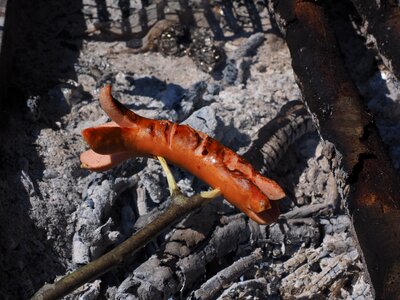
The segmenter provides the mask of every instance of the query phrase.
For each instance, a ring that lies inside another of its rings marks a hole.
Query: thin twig
[[[60,280],[52,284],[46,284],[30,299],[35,300],[43,300],[58,299],[66,295],[86,283],[92,281],[131,258],[135,252],[142,248],[149,242],[162,232],[168,227],[175,223],[190,212],[198,208],[207,203],[219,195],[219,190],[214,190],[205,194],[203,193],[195,195],[189,198],[181,193],[177,186],[173,184],[175,181],[172,176],[165,161],[160,160],[163,168],[167,175],[170,186],[171,196],[172,200],[170,206],[165,209],[158,217],[143,228],[138,231],[131,237],[103,256],[65,276]]]
[[[103,256],[67,275],[60,280],[52,284],[45,284],[31,299],[58,299],[66,295],[87,282],[92,281],[107,272],[121,264],[158,235],[166,228],[180,220],[183,216],[205,204],[209,200],[197,195],[189,198],[181,194],[176,194],[172,199],[171,205],[152,222],[137,232],[130,238]]]

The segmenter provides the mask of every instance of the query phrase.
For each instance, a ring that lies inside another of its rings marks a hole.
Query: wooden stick
[[[176,185],[167,165],[162,162],[162,166],[166,172],[170,178],[168,182],[170,188],[172,200],[170,206],[154,220],[138,231],[131,237],[106,254],[82,267],[65,276],[60,280],[52,284],[46,284],[30,299],[35,300],[45,300],[58,299],[66,295],[86,283],[94,280],[122,263],[132,257],[134,253],[142,248],[149,242],[156,237],[167,228],[180,220],[184,216],[212,200],[219,195],[219,191],[215,190],[207,193],[205,198],[200,194],[191,197],[187,197],[181,193]]]

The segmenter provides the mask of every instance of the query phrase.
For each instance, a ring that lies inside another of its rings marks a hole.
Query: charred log
[[[383,1],[374,1],[370,0],[366,1],[356,0],[352,0],[352,2],[363,19],[368,31],[384,63],[394,74],[400,80],[400,6],[394,1],[387,0]]]
[[[271,1],[269,7],[286,39],[292,58],[292,65],[305,102],[316,118],[322,138],[335,143],[338,151],[337,155],[343,155],[343,171],[336,174],[337,180],[342,181],[342,194],[347,197],[348,207],[354,219],[355,229],[362,248],[377,298],[389,299],[398,294],[400,285],[400,259],[397,248],[400,243],[400,195],[397,187],[400,186],[399,179],[391,163],[371,116],[364,110],[357,90],[351,80],[345,67],[333,33],[329,27],[322,8],[315,2],[289,0],[285,1]],[[347,186],[351,192],[346,195]]]

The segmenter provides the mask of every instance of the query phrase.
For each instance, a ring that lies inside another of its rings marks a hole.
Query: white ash
[[[80,197],[79,192],[75,187],[77,180],[72,178],[83,172],[79,170],[79,164],[72,152],[78,152],[83,150],[83,144],[78,142],[78,137],[73,133],[63,130],[54,130],[47,128],[40,131],[36,144],[41,151],[43,162],[48,166],[43,173],[43,180],[38,182],[38,188],[35,187],[36,194],[31,200],[34,206],[32,213],[32,217],[38,220],[37,224],[40,226],[50,227],[47,231],[48,238],[63,239],[61,236],[68,236],[72,234],[73,221],[65,218],[65,214],[71,214],[75,209]],[[69,251],[70,247],[65,248],[64,242],[60,241],[64,250]],[[47,201],[40,201],[41,197],[45,197]],[[60,176],[53,176],[58,173]]]
[[[180,124],[185,124],[190,126],[195,129],[205,133],[211,137],[215,137],[218,127],[218,121],[217,121],[214,109],[210,106],[205,106],[200,109],[196,111],[192,114],[184,121]]]
[[[192,224],[182,221],[179,226],[196,226],[173,230],[169,236],[166,246],[166,252],[160,256],[153,256],[147,261],[137,268],[118,288],[116,299],[123,299],[137,295],[141,298],[145,298],[149,299],[169,297],[178,292],[186,290],[195,284],[203,276],[207,264],[217,259],[221,259],[233,251],[234,252],[238,249],[239,245],[248,239],[250,234],[245,221],[242,217],[222,227],[217,227],[217,230],[213,232],[209,241],[205,243],[207,234],[211,233],[212,228],[209,223],[210,219],[207,220],[208,227],[205,222],[199,222],[204,226],[199,226],[198,222]],[[204,216],[212,212],[212,206],[203,208],[197,215],[197,221],[204,220]],[[150,271],[154,274],[149,281],[147,275]],[[190,249],[197,249],[193,254]],[[171,275],[175,273],[177,277]],[[215,210],[213,214],[215,218]],[[179,259],[172,264],[176,259]]]
[[[254,34],[253,34],[247,39],[236,49],[234,51],[232,55],[232,59],[238,60],[244,57],[252,56],[257,53],[257,48],[265,41],[265,37],[264,33],[259,32]]]
[[[207,281],[197,290],[193,294],[195,299],[213,299],[216,293],[219,293],[223,288],[223,286],[228,284],[232,281],[238,278],[249,269],[254,267],[258,262],[262,260],[263,256],[262,250],[260,248],[256,248],[250,255],[241,258],[230,266],[221,271]]]
[[[101,294],[101,280],[96,280],[90,283],[87,283],[72,293],[71,293],[70,297],[75,299],[84,300],[96,300]]]
[[[112,230],[114,223],[111,217],[111,211],[120,194],[125,190],[132,187],[138,183],[138,176],[114,178],[111,174],[98,174],[94,173],[90,175],[91,179],[83,195],[82,203],[75,213],[76,223],[75,233],[73,238],[72,261],[76,264],[82,264],[87,263],[103,254],[105,248],[120,241],[121,237],[120,232]]]
[[[245,84],[250,75],[250,67],[254,62],[251,56],[255,53],[257,48],[264,42],[265,38],[264,33],[255,33],[248,38],[231,53],[228,57],[226,65],[223,71],[223,83],[230,85],[237,84],[235,85]]]
[[[82,94],[83,90],[82,85],[77,82],[73,80],[68,80],[66,83],[60,84],[55,87],[48,92],[49,96],[54,99],[54,101],[62,103],[66,102],[65,103],[70,107],[82,100]]]
[[[184,178],[181,178],[178,182],[177,180],[177,185],[181,191],[183,193],[189,197],[190,197],[196,194],[196,189],[195,191],[196,183],[196,178],[192,175],[189,173],[186,172],[182,175],[180,175]],[[174,170],[176,170],[175,167]]]
[[[281,299],[278,295],[278,290],[275,283],[268,282],[265,278],[261,277],[259,278],[246,280],[234,283],[223,292],[220,297],[216,298],[219,300],[242,299]]]
[[[283,42],[271,34],[266,34],[266,41],[271,40],[272,43],[265,42],[257,49],[258,59],[254,58],[254,63],[250,69],[250,77],[245,87],[236,85],[226,86],[215,96],[216,102],[210,105],[216,110],[217,116],[223,120],[227,127],[222,142],[226,145],[230,146],[234,145],[245,147],[249,145],[249,137],[254,137],[259,129],[265,123],[273,118],[280,107],[289,100],[300,99],[300,92],[294,80],[290,63],[290,57]],[[261,57],[264,64],[268,65],[267,72],[262,72],[258,71],[256,61],[261,61]],[[236,131],[239,127],[240,134]],[[243,111],[248,112],[243,115]],[[236,109],[241,106],[240,110]],[[250,95],[248,91],[252,91]]]
[[[325,213],[331,214],[338,204],[340,199],[335,176],[333,172],[332,166],[338,166],[337,157],[331,157],[327,153],[331,150],[323,151],[324,147],[329,149],[330,145],[325,143],[319,143],[315,149],[314,157],[310,157],[307,161],[307,165],[304,171],[299,177],[299,182],[294,191],[296,198],[296,202],[297,206],[307,205],[304,209],[296,208],[284,215],[288,218],[295,217],[304,217],[308,216],[306,212],[312,215],[321,210],[326,209]],[[298,150],[302,151],[301,146]]]
[[[159,163],[155,160],[148,160],[147,168],[143,170],[138,173],[139,180],[138,185],[139,188],[143,188],[146,193],[148,197],[145,197],[153,203],[153,205],[147,204],[151,209],[155,205],[159,204],[165,200],[168,196],[168,192],[165,188],[165,184],[161,186],[160,182],[165,181],[162,177],[164,176],[162,169]]]
[[[298,254],[284,263],[272,269],[282,275],[280,290],[282,297],[289,297],[294,294],[307,298],[319,296],[326,293],[326,287],[333,287],[340,284],[342,286],[329,291],[327,298],[334,299],[338,297],[342,294],[346,294],[352,298],[359,297],[364,297],[364,299],[373,299],[371,289],[364,286],[365,278],[358,280],[356,284],[349,287],[345,282],[351,282],[351,278],[360,278],[357,271],[363,268],[355,242],[350,229],[352,225],[348,216],[341,215],[336,219],[321,219],[321,223],[324,227],[325,235],[320,248],[300,248]],[[360,285],[364,285],[361,289]]]
[[[208,87],[207,83],[204,81],[200,81],[190,86],[185,92],[183,99],[179,99],[181,100],[179,104],[178,112],[179,116],[179,121],[186,119],[192,113],[197,109],[206,104],[203,97]]]

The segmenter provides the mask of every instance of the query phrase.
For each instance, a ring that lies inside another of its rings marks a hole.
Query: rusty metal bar
[[[356,89],[349,76],[342,60],[340,52],[333,33],[329,27],[322,8],[315,1],[283,0],[271,0],[269,4],[270,12],[275,18],[285,36],[292,58],[292,65],[305,101],[313,114],[317,117],[321,134],[323,138],[332,142],[343,156],[343,168],[347,174],[346,183],[351,187],[347,198],[349,211],[353,218],[355,228],[375,291],[376,298],[392,299],[400,293],[400,196],[399,192],[400,182],[372,119],[363,109],[361,100]]]
[[[400,80],[400,7],[398,1],[384,0],[380,1],[372,0],[351,0],[359,13],[365,22],[368,32],[373,38],[375,46],[379,52],[380,55],[385,64],[394,74]]]

